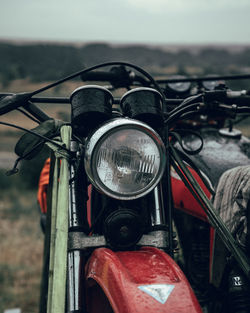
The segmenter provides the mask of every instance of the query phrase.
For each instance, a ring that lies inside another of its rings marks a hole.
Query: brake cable
[[[197,154],[202,150],[203,146],[203,139],[201,135],[197,132],[189,129],[188,130],[180,129],[175,129],[174,131],[170,131],[169,134],[169,135],[174,137],[180,145],[183,151],[189,155],[193,155]],[[195,136],[199,138],[201,143],[199,147],[197,149],[191,150],[188,149],[184,147],[183,143],[183,139],[178,132],[183,132],[188,133]]]

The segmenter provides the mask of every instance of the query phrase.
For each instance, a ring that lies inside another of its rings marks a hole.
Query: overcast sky
[[[0,0],[0,39],[49,40],[78,42],[103,41],[122,43],[188,44],[213,43],[241,43],[246,44],[250,43],[250,0],[120,0]]]

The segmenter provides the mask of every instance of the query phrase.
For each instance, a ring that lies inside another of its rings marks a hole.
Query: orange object
[[[37,196],[37,200],[40,207],[42,213],[46,214],[47,212],[47,194],[49,182],[50,168],[50,158],[48,158],[45,162],[45,163],[41,172],[39,180]],[[90,228],[91,226],[91,198],[92,186],[91,183],[88,187],[88,192],[87,211],[87,218]]]
[[[47,212],[47,191],[49,183],[50,164],[50,159],[48,158],[45,163],[40,175],[38,187],[37,200],[43,214]]]

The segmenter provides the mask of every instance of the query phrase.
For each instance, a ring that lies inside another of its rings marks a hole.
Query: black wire
[[[165,196],[165,198],[167,203],[167,214],[169,230],[168,234],[169,248],[169,256],[174,257],[173,236],[173,198],[171,180],[170,173],[171,169],[170,158],[166,157],[166,166],[164,175],[167,193],[167,200]],[[166,150],[168,156],[170,153],[169,125],[166,125],[164,142],[165,142]]]
[[[80,75],[94,70],[103,67],[115,65],[121,65],[128,66],[135,69],[149,79],[150,81],[161,94],[163,99],[163,103],[165,100],[164,94],[161,88],[154,78],[147,72],[143,69],[138,66],[131,63],[118,61],[114,61],[112,62],[102,63],[88,68],[74,73],[55,82],[50,84],[30,93],[30,97],[37,94],[54,87],[58,85],[74,78]]]
[[[1,126],[2,125],[5,125],[11,127],[27,132],[44,140],[45,141],[47,141],[53,144],[61,149],[65,150],[66,151],[71,155],[72,155],[72,152],[63,145],[61,145],[49,138],[35,132],[31,130],[24,128],[23,127],[12,124],[11,123],[3,122],[0,121]]]
[[[200,77],[193,77],[177,78],[161,79],[156,80],[160,83],[166,83],[185,82],[192,82],[209,81],[228,80],[248,79],[250,79],[250,74],[238,74],[236,75],[229,75],[215,76],[217,75],[206,77],[208,76]]]
[[[22,157],[18,157],[15,161],[15,162],[11,170],[7,171],[6,174],[8,176],[10,176],[14,174],[18,173],[18,171],[19,171],[17,167],[20,161],[24,160],[30,155],[38,148],[44,143],[42,142],[38,142],[29,152],[25,153]]]
[[[190,121],[190,117],[193,119],[195,119],[195,115],[201,115],[199,114],[201,113],[196,110],[192,111],[190,111],[182,114],[179,118],[179,120],[187,120],[189,119]]]
[[[16,110],[20,112],[33,121],[39,124],[42,123],[40,121],[35,118],[30,114],[23,110],[24,109],[17,108]]]
[[[164,124],[166,125],[170,125],[169,124],[177,119],[179,119],[181,115],[190,111],[191,110],[195,109],[197,112],[197,107],[201,104],[199,103],[194,103],[190,104],[181,108],[182,109],[176,110],[172,115],[172,111],[171,113],[165,121],[164,119]]]
[[[195,102],[197,102],[197,99],[199,99],[198,103],[199,102],[200,102],[202,95],[203,94],[197,94],[199,95],[192,96],[185,99],[184,99],[182,103],[173,109],[170,113],[171,115],[175,113],[177,111],[181,109],[186,106]]]
[[[88,235],[92,234],[90,233],[93,232],[97,224],[103,215],[106,209],[106,208],[104,205],[93,222],[91,226],[90,228],[89,226]]]
[[[189,155],[193,155],[197,154],[202,150],[203,146],[203,139],[201,135],[197,132],[193,130],[189,129],[174,129],[176,130],[172,131],[169,133],[170,137],[174,137],[176,140],[180,145],[182,149],[185,153]],[[184,137],[186,134],[190,134],[195,136],[199,138],[201,143],[199,147],[200,148],[198,148],[194,150],[189,150],[184,147],[183,142],[183,136],[182,136],[178,133],[185,133]]]
[[[147,72],[143,69],[138,66],[131,63],[118,61],[116,61],[112,62],[102,63],[88,68],[74,73],[59,80],[55,82],[41,88],[29,93],[26,93],[26,101],[27,101],[33,97],[31,96],[33,96],[56,86],[74,78],[80,75],[94,70],[103,67],[115,65],[119,65],[128,66],[135,69],[149,79],[150,82],[152,83],[156,90],[158,90],[161,95],[163,108],[166,107],[166,100],[163,91],[160,86],[154,78]]]

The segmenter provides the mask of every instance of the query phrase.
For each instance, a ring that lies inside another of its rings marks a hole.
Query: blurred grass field
[[[0,312],[4,312],[4,310],[14,308],[21,308],[22,312],[29,313],[38,313],[39,307],[40,286],[43,254],[43,243],[44,237],[41,230],[40,223],[40,214],[37,199],[37,189],[40,172],[48,153],[47,149],[43,149],[39,155],[32,160],[28,161],[24,161],[20,164],[18,173],[12,176],[6,176],[6,170],[12,169],[16,156],[11,150],[20,134],[8,132],[1,132],[1,136],[5,138],[3,147],[7,151],[0,151],[0,163],[1,167],[0,172],[0,274]],[[2,155],[9,157],[2,164],[1,159]]]
[[[40,229],[38,208],[36,201],[36,194],[35,190],[25,190],[20,187],[20,181],[15,178],[16,182],[9,182],[4,176],[2,170],[0,174],[1,180],[0,211],[0,236],[1,240],[0,247],[0,312],[4,312],[5,309],[16,308],[21,308],[24,313],[34,313],[38,312],[39,294],[42,263],[43,247],[43,236]],[[3,180],[11,186],[5,189],[3,187]]]

